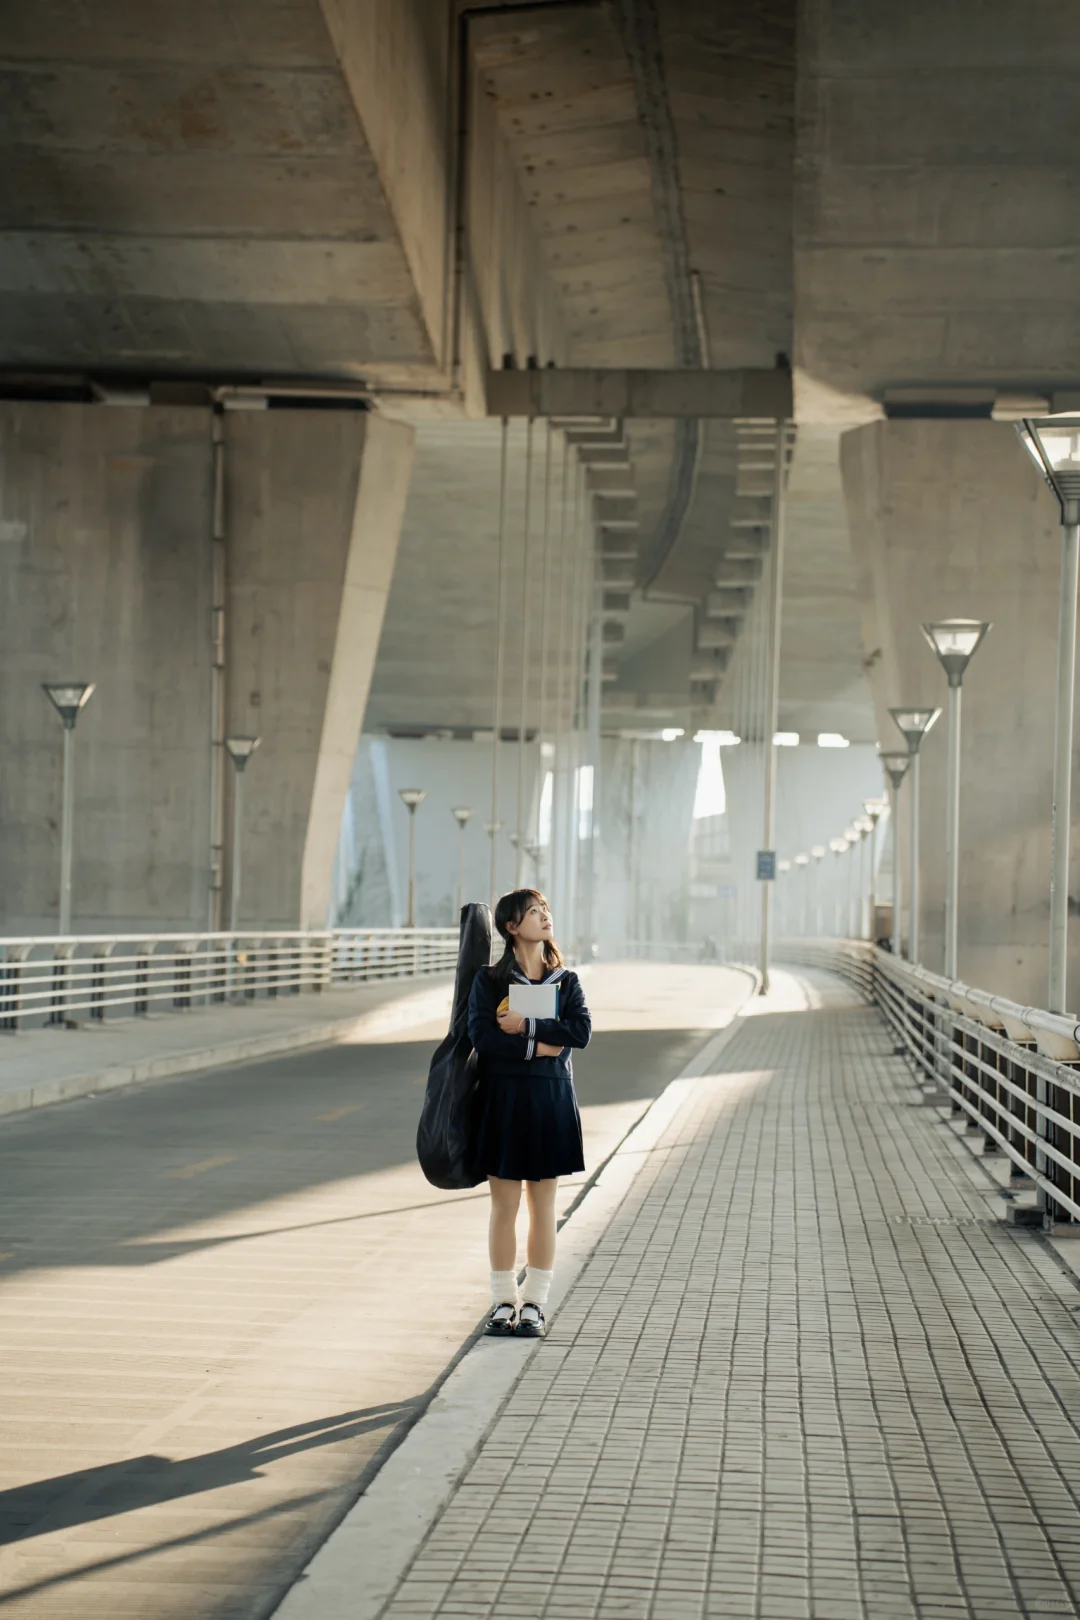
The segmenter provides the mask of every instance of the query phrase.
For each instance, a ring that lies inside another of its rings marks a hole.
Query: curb
[[[273,1611],[278,1620],[377,1620],[396,1591],[420,1547],[542,1341],[503,1342],[481,1336],[454,1360],[426,1407]],[[649,1153],[693,1089],[741,1029],[744,1011],[755,995],[760,980],[746,968],[751,987],[727,1024],[702,1047],[678,1078],[669,1083],[601,1167],[566,1215],[559,1237],[559,1268],[548,1305],[552,1316],[576,1282]]]

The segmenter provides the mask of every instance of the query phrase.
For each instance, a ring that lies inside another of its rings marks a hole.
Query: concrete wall
[[[968,421],[893,421],[860,428],[842,439],[842,464],[853,549],[860,576],[863,636],[881,739],[904,747],[886,711],[890,705],[945,705],[946,680],[918,628],[923,620],[955,616],[993,620],[993,628],[969,667],[964,687],[959,953],[960,975],[990,990],[1043,1005],[1046,993],[1053,715],[1060,567],[1060,534],[1055,503],[1037,478],[1010,425]],[[944,715],[924,745],[922,772],[923,961],[934,971],[942,967],[946,729]],[[907,785],[902,790],[901,823],[906,819]]]
[[[129,409],[37,404],[0,406],[0,610],[3,770],[0,774],[0,922],[7,933],[55,931],[58,905],[62,727],[40,689],[42,680],[81,679],[98,683],[77,727],[73,921],[76,932],[205,928],[209,876],[211,417],[204,409]],[[411,457],[411,430],[356,413],[266,412],[225,416],[229,730],[263,737],[247,772],[242,923],[272,926],[323,925],[328,911],[334,851],[392,570]]]

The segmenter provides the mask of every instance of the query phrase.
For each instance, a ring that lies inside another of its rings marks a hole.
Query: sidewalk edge
[[[504,1342],[477,1337],[453,1362],[425,1408],[275,1608],[275,1620],[378,1620],[433,1526],[539,1346],[538,1341]],[[725,1026],[704,1045],[676,1079],[669,1083],[634,1125],[569,1210],[560,1231],[558,1269],[547,1311],[553,1316],[577,1280],[649,1153],[687,1098],[696,1081],[705,1076],[742,1027],[744,1014],[761,981],[752,969],[743,969],[751,982],[747,994]]]

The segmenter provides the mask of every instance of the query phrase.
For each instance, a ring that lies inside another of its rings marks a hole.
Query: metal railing
[[[1035,1187],[1038,1195],[1032,1217],[1047,1224],[1080,1222],[1080,1027],[1075,1019],[1017,1003],[956,981],[948,980],[892,956],[890,952],[857,941],[812,941],[786,940],[781,948],[785,961],[829,968],[840,974],[880,1008],[908,1058],[947,1099],[954,1115],[966,1114],[968,1128],[982,1135],[984,1153],[1008,1156],[1012,1188]]]
[[[69,1025],[268,998],[347,985],[454,971],[458,953],[458,929],[342,930],[314,931],[0,938],[0,1030]]]

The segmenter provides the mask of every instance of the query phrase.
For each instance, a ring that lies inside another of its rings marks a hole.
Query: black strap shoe
[[[516,1331],[517,1336],[540,1338],[545,1336],[546,1328],[544,1313],[539,1306],[531,1303],[526,1303],[521,1306]]]
[[[516,1307],[509,1303],[501,1303],[493,1308],[483,1331],[485,1336],[509,1336],[514,1334],[517,1315]]]

